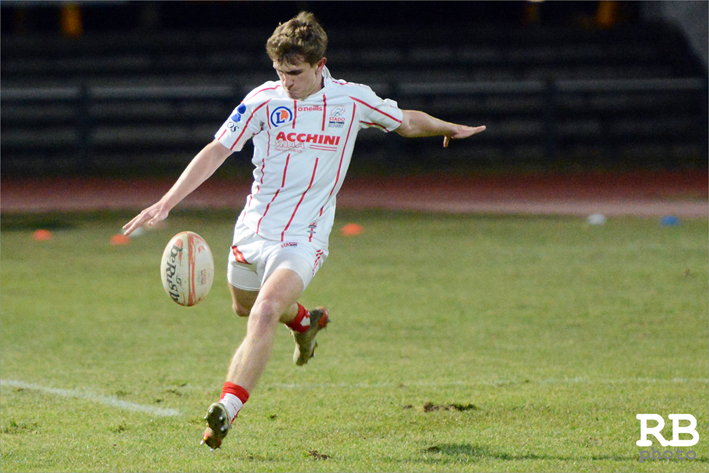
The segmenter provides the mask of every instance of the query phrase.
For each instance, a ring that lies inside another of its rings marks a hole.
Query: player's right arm
[[[232,152],[215,139],[201,150],[193,159],[169,191],[157,202],[144,210],[123,227],[124,234],[128,235],[143,224],[152,225],[167,218],[171,209],[197,188],[218,169]]]

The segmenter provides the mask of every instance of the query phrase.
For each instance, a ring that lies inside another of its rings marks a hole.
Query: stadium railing
[[[707,79],[685,79],[545,80],[423,83],[425,82],[373,83],[372,88],[382,95],[394,97],[406,108],[420,108],[444,119],[466,123],[488,125],[488,130],[477,139],[475,147],[457,147],[447,154],[448,159],[492,159],[513,156],[530,156],[552,162],[563,155],[590,153],[604,154],[611,160],[620,153],[647,153],[652,150],[669,158],[674,154],[691,154],[707,160]],[[60,162],[89,169],[103,158],[117,165],[149,165],[152,160],[170,160],[179,151],[182,160],[188,159],[208,140],[234,107],[255,84],[214,86],[84,86],[36,88],[3,88],[0,92],[2,107],[2,149],[4,170],[30,165],[39,158],[47,167]],[[383,139],[381,134],[363,132],[359,147],[372,152],[378,149],[395,161],[397,153],[411,156],[434,153],[440,144]]]

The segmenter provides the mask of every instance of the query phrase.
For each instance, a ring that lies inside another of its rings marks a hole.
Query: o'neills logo
[[[316,106],[298,106],[297,109],[298,112],[307,112],[320,111],[320,113],[323,109],[323,107],[319,105],[314,105]]]
[[[178,288],[182,283],[180,278],[176,276],[176,261],[179,256],[181,260],[182,245],[182,241],[178,240],[171,249],[166,268],[166,279],[168,287],[169,295],[176,303],[179,299]]]

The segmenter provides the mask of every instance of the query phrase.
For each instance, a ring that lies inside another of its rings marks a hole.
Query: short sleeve
[[[379,98],[369,87],[363,87],[357,97],[351,97],[362,106],[360,122],[363,128],[374,127],[386,132],[390,132],[396,129],[402,124],[403,112],[398,106],[397,102],[393,100]]]
[[[235,108],[230,116],[219,129],[215,134],[215,138],[223,145],[233,151],[240,151],[249,139],[263,128],[261,121],[256,114],[259,105],[245,101]]]

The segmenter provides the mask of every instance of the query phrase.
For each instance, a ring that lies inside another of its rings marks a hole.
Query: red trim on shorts
[[[313,265],[313,275],[314,275],[318,266],[318,263],[321,257],[324,253],[324,251],[319,249],[316,253],[316,258]]]
[[[251,264],[245,258],[242,252],[238,249],[236,245],[233,245],[231,248],[234,256],[237,262],[244,264]]]

